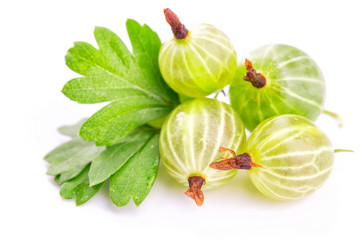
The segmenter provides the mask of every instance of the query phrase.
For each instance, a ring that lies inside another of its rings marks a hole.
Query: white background
[[[0,239],[141,239],[155,237],[159,239],[208,239],[230,237],[241,239],[360,239],[360,189],[359,128],[360,80],[360,42],[359,31],[360,17],[358,1],[254,1],[142,1],[62,1],[0,1],[0,105],[1,177]],[[344,121],[344,127],[339,129],[335,120],[322,114],[316,124],[328,134],[335,148],[354,149],[355,153],[336,153],[334,170],[323,187],[304,199],[292,202],[277,202],[266,199],[254,188],[245,172],[240,173],[222,188],[206,191],[204,205],[200,208],[183,194],[185,189],[172,180],[160,166],[158,178],[146,200],[137,209],[132,202],[120,210],[113,205],[108,195],[106,186],[86,204],[76,208],[74,200],[62,200],[59,194],[59,188],[45,172],[48,166],[42,156],[68,139],[55,131],[60,126],[73,123],[96,112],[103,105],[81,105],[68,99],[60,91],[65,83],[78,75],[66,67],[64,57],[68,48],[72,47],[74,41],[85,41],[95,45],[93,30],[95,26],[107,27],[116,33],[129,45],[125,27],[126,18],[131,18],[148,25],[158,33],[162,41],[171,36],[170,28],[165,21],[162,11],[166,7],[172,8],[189,28],[196,23],[210,23],[223,30],[232,40],[240,58],[255,48],[271,43],[284,43],[298,47],[313,57],[323,71],[327,86],[325,108],[339,113]]]

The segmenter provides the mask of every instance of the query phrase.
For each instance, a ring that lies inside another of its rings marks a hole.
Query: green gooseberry
[[[320,113],[325,112],[335,117],[340,118],[337,114],[323,109],[325,90],[325,84],[323,75],[319,67],[311,57],[297,48],[291,46],[280,44],[275,44],[262,47],[250,53],[244,63],[240,63],[235,77],[230,85],[229,91],[231,104],[241,117],[247,129],[251,131],[260,123],[264,120],[270,117],[283,114],[295,114],[303,116],[313,121],[316,120]]]
[[[322,186],[330,174],[333,166],[334,154],[334,150],[328,137],[309,120],[307,118],[297,115],[288,114],[269,118],[257,126],[251,134],[244,148],[244,153],[237,155],[230,149],[226,148],[222,145],[221,151],[228,151],[234,156],[211,164],[212,168],[221,170],[242,169],[246,169],[253,183],[259,191],[269,198],[280,200],[292,200],[302,198]]]
[[[218,171],[210,167],[210,163],[221,157],[217,150],[222,146],[228,146],[241,152],[246,140],[244,126],[238,114],[226,103],[220,102],[215,99],[203,98],[187,101],[181,104],[174,109],[165,121],[161,129],[160,138],[160,156],[161,160],[169,174],[177,181],[183,185],[189,187],[185,194],[194,199],[198,206],[202,205],[204,198],[202,189],[208,189],[217,187],[226,182],[235,175],[236,170],[226,171]]]
[[[174,34],[174,37],[165,42],[160,49],[159,58],[159,65],[162,76],[168,85],[175,91],[180,94],[193,98],[201,98],[223,88],[229,84],[235,74],[237,67],[237,60],[236,53],[232,44],[228,37],[221,31],[212,25],[206,24],[201,24],[194,27],[191,31],[187,30],[176,15],[169,9],[164,10],[167,21],[170,25]]]

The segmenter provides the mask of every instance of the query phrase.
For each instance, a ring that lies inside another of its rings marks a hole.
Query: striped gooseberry
[[[203,98],[184,102],[175,108],[168,117],[161,128],[160,141],[160,156],[163,163],[169,174],[179,182],[185,186],[189,186],[189,189],[184,193],[189,197],[193,198],[198,206],[202,205],[204,197],[201,189],[208,189],[216,187],[224,183],[236,174],[236,170],[226,171],[218,171],[210,167],[210,163],[214,161],[220,157],[218,150],[220,146],[229,146],[237,151],[241,151],[245,143],[245,128],[238,114],[227,104],[213,99]]]
[[[255,128],[245,145],[244,153],[237,155],[231,150],[226,148],[221,148],[220,151],[228,151],[232,153],[233,157],[212,163],[211,167],[219,170],[242,169],[247,169],[250,177],[257,189],[269,198],[281,200],[289,200],[301,198],[319,188],[329,176],[333,166],[334,150],[327,136],[320,130],[308,119],[297,115],[288,114],[270,118],[264,121]]]
[[[196,98],[204,97],[224,87],[229,84],[235,74],[237,67],[237,60],[236,53],[228,37],[221,31],[212,25],[206,24],[201,24],[192,28],[191,31],[186,29],[175,14],[169,9],[164,10],[166,18],[172,29],[174,37],[165,42],[162,46],[159,53],[159,65],[161,73],[165,81],[172,89],[178,93],[189,97]]]
[[[245,61],[239,65],[238,70],[230,86],[229,91],[231,104],[241,117],[247,129],[251,131],[262,121],[272,116],[284,114],[295,114],[303,116],[311,120],[316,120],[320,113],[323,111],[338,118],[336,114],[329,111],[323,110],[323,103],[325,91],[325,84],[323,76],[318,66],[310,56],[295,47],[279,44],[275,44],[262,47],[250,53]]]

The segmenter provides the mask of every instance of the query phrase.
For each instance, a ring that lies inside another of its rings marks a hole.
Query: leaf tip
[[[142,202],[143,202],[145,198],[143,198],[138,196],[134,196],[132,197],[134,204],[137,206],[135,207],[139,207]]]
[[[50,153],[47,153],[43,158],[45,161],[49,162],[49,157]]]
[[[126,25],[129,24],[139,24],[136,20],[132,19],[131,20],[130,18],[126,20]]]
[[[89,187],[94,187],[96,185],[101,183],[105,181],[106,179],[102,181],[96,180],[98,181],[96,181],[91,178],[96,178],[96,176],[94,177],[92,173],[91,169],[90,167],[89,176]]]
[[[127,19],[126,23],[126,27],[129,34],[129,31],[133,29],[139,28],[143,27],[138,22],[132,19]],[[130,34],[129,35],[130,37]]]
[[[93,141],[97,139],[90,138],[88,135],[87,122],[89,121],[85,121],[82,125],[78,133],[78,135],[82,138],[87,141]],[[97,142],[96,141],[96,146],[98,146]]]
[[[61,91],[62,95],[63,94],[70,99],[71,99],[71,97],[69,93],[69,90],[72,88],[68,85],[70,85],[71,80],[67,82],[63,87]]]
[[[97,33],[99,33],[105,31],[110,31],[110,30],[104,27],[96,26],[94,29],[94,34],[96,37]]]
[[[76,199],[75,204],[77,206],[83,205],[85,203],[90,199],[83,201],[85,200],[80,200]]]

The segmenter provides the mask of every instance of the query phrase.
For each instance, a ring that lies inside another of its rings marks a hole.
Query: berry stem
[[[343,152],[354,152],[354,150],[342,149],[334,149],[334,153]]]
[[[250,154],[246,153],[240,154],[241,155],[236,155],[234,151],[230,149],[226,148],[220,147],[218,152],[229,151],[233,156],[234,157],[224,159],[220,161],[211,163],[209,167],[219,170],[220,170],[243,169],[248,170],[252,168],[253,167],[262,167],[262,166],[253,162],[252,161]]]
[[[220,92],[221,93],[226,97],[226,94],[224,90],[225,89],[223,89],[216,91],[216,95],[215,93],[214,99],[218,99],[217,98]]]
[[[252,83],[253,86],[257,88],[261,88],[265,86],[266,84],[266,78],[261,73],[257,73],[255,69],[253,67],[252,62],[247,59],[245,59],[245,65],[247,70],[246,73],[247,75],[243,77],[244,80]]]
[[[189,188],[185,193],[187,196],[195,200],[196,204],[200,207],[203,203],[204,199],[204,195],[201,189],[201,187],[205,184],[205,180],[203,177],[199,176],[193,176],[188,178]]]
[[[164,12],[166,20],[169,24],[176,39],[183,39],[187,37],[188,35],[188,31],[186,28],[180,21],[176,14],[173,12],[168,8],[167,8],[163,10],[165,11]]]
[[[343,125],[343,122],[340,116],[341,115],[337,115],[339,114],[326,110],[323,110],[323,114],[324,113],[331,116],[332,117],[336,118],[337,119],[339,123],[339,124],[340,129]]]

